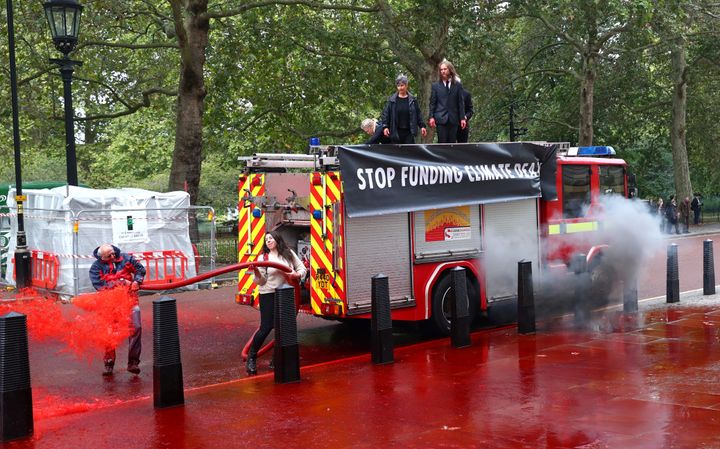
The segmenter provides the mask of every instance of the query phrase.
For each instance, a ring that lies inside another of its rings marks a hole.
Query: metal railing
[[[94,259],[93,250],[102,243],[113,243],[127,253],[155,251],[181,251],[188,258],[188,270],[183,274],[189,277],[215,269],[217,254],[215,213],[212,207],[191,206],[183,208],[125,208],[72,210],[25,208],[24,213],[29,248],[55,254],[60,260],[58,285],[54,293],[75,296],[83,292],[93,290],[87,273]],[[12,209],[0,218],[0,235],[4,235],[10,242],[0,248],[0,256],[7,262],[3,268],[0,284],[12,285],[12,255],[14,251],[16,228],[16,211]],[[198,283],[206,287],[215,283],[215,278]]]

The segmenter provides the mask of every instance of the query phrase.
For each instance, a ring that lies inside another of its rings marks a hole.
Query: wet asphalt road
[[[152,395],[152,303],[159,295],[141,297],[143,325],[143,351],[140,376],[134,376],[124,370],[128,346],[124,344],[118,348],[116,371],[114,376],[107,378],[101,376],[102,367],[101,354],[86,354],[84,360],[69,352],[60,343],[30,341],[31,374],[36,419],[81,412]],[[177,293],[172,295],[177,301],[185,389],[191,389],[234,380],[245,376],[244,367],[241,361],[241,350],[259,324],[259,313],[254,309],[233,303],[236,286],[226,286],[219,289]],[[301,314],[298,319],[301,366],[308,366],[369,353],[369,327],[367,322],[357,324],[339,323]],[[666,243],[677,242],[680,264],[680,291],[702,288],[702,241],[713,235],[691,235],[669,239]],[[644,298],[664,295],[666,252],[662,250],[656,253],[642,271],[639,283],[639,298]],[[413,325],[396,331],[394,344],[401,346],[429,339]],[[271,352],[259,360],[259,373],[270,372],[268,365]],[[63,312],[69,314],[76,313],[73,305],[63,305]],[[715,250],[715,267],[720,264]]]

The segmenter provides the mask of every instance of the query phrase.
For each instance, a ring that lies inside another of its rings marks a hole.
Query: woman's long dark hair
[[[269,233],[277,243],[277,250],[278,254],[290,264],[292,265],[293,261],[293,253],[287,245],[283,237],[276,231],[270,231]],[[263,238],[263,253],[269,253],[270,251],[266,244]]]

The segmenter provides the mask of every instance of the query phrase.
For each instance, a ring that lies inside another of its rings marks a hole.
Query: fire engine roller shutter
[[[486,294],[489,302],[517,295],[517,263],[521,260],[531,260],[533,272],[538,274],[539,268],[539,244],[537,200],[531,199],[500,203],[488,204],[484,205],[484,249],[483,264],[486,275]]]
[[[369,306],[371,295],[371,277],[380,272],[388,276],[391,300],[411,298],[411,277],[409,217],[406,213],[368,217],[346,218],[345,226],[347,289],[348,311],[351,315],[361,304]]]

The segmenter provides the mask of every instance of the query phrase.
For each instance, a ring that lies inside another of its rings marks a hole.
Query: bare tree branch
[[[367,7],[348,5],[344,5],[321,3],[308,0],[268,0],[252,3],[248,3],[236,8],[225,11],[209,12],[202,14],[200,18],[209,19],[217,19],[239,15],[251,9],[277,5],[298,5],[305,6],[316,9],[329,10],[340,10],[360,12],[376,12],[380,9],[377,7]]]
[[[99,46],[117,48],[122,48],[134,50],[143,49],[149,49],[170,48],[175,49],[179,48],[179,45],[175,43],[160,43],[138,44],[115,42],[93,41],[88,41],[78,45],[77,49],[93,46]]]
[[[341,53],[327,52],[321,51],[312,46],[308,44],[304,44],[299,42],[291,36],[288,37],[296,46],[301,48],[310,53],[315,54],[321,56],[334,57],[348,59],[366,63],[370,63],[374,64],[383,65],[391,64],[391,61],[383,61],[376,58],[365,58],[358,56],[353,53]]]
[[[126,106],[127,109],[114,113],[90,115],[83,117],[75,117],[74,121],[83,122],[111,119],[133,114],[143,107],[149,107],[151,104],[151,96],[155,94],[161,94],[169,96],[177,96],[177,91],[172,91],[161,88],[150,88],[142,92],[143,101],[133,104],[123,101],[122,104]],[[64,120],[64,117],[56,116],[51,117],[56,120]],[[92,80],[84,80],[88,81],[92,82]]]

